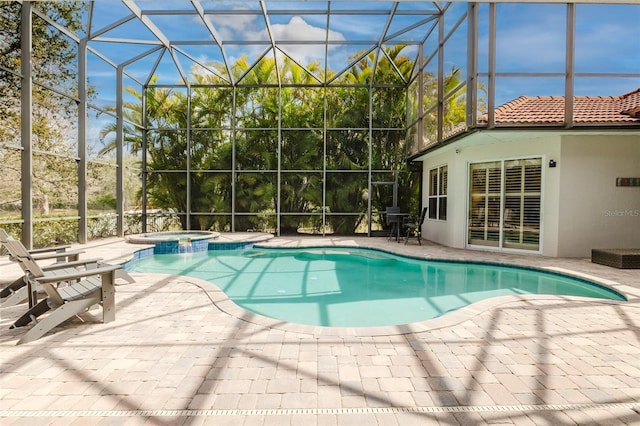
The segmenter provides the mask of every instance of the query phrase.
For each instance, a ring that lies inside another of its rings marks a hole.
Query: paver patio
[[[233,305],[216,287],[193,278],[154,274],[134,274],[137,283],[117,286],[115,323],[102,324],[98,308],[64,325],[34,343],[15,346],[24,330],[7,328],[25,307],[6,308],[0,312],[0,417],[2,425],[87,424],[165,425],[220,424],[228,425],[441,424],[640,424],[640,270],[621,270],[591,263],[588,259],[562,259],[450,249],[427,243],[402,245],[379,238],[279,238],[265,243],[272,246],[347,245],[377,248],[424,257],[477,260],[567,270],[598,278],[628,296],[627,303],[555,296],[510,296],[487,300],[436,319],[416,324],[370,329],[338,329],[293,325],[251,314]],[[118,238],[82,245],[90,257],[100,256],[113,263],[127,258],[141,246],[129,244]],[[8,280],[19,272],[3,258],[1,280]],[[246,234],[223,235],[227,239],[246,238]]]

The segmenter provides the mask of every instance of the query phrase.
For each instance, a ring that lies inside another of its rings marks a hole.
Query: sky
[[[522,95],[564,95],[566,5],[561,4],[497,3],[497,36],[496,69],[498,73],[555,73],[555,78],[505,76],[496,78],[496,105],[501,104]],[[640,3],[634,4],[577,4],[576,10],[575,71],[586,76],[575,78],[575,95],[580,96],[622,95],[640,87],[640,78],[622,78],[623,74],[640,74]],[[326,2],[318,1],[293,2],[266,2],[267,9],[292,10],[296,12],[269,15],[271,33],[279,46],[303,66],[315,61],[321,64],[327,63],[330,70],[339,71],[347,66],[349,56],[376,43],[386,23],[385,15],[359,16],[347,14],[332,14],[327,31],[327,15],[308,13],[310,9],[326,9]],[[222,51],[216,47],[180,43],[187,40],[211,41],[210,28],[223,43],[226,59],[231,63],[246,54],[250,63],[269,49],[269,45],[256,45],[249,42],[269,40],[265,23],[261,15],[243,14],[243,10],[260,10],[257,1],[200,1],[206,13],[206,24],[197,16],[152,14],[149,18],[163,35],[176,44],[186,56],[176,54],[184,73],[188,73],[195,64],[187,55],[202,63],[223,62]],[[98,39],[88,44],[114,64],[124,63],[154,48],[159,40],[136,19],[111,28],[114,23],[130,15],[132,11],[120,2],[96,0],[91,26],[93,34],[100,32]],[[421,40],[432,25],[421,12],[434,8],[427,2],[400,2],[400,12],[387,32],[393,34],[406,27],[416,27],[394,40],[413,42]],[[101,107],[115,104],[115,74],[112,66],[95,55],[89,54],[88,72],[89,82],[99,91],[95,103]],[[466,49],[466,22],[452,34],[445,48],[445,71],[456,65],[465,69]],[[488,5],[482,3],[479,7],[478,72],[487,74],[489,52]],[[145,82],[159,57],[159,50],[127,65],[124,70],[133,78]],[[189,1],[149,0],[136,0],[135,5],[146,11],[193,9]],[[160,83],[173,84],[181,79],[172,57],[164,55],[156,70]],[[385,1],[365,2],[361,1],[339,2],[334,1],[331,8],[343,11],[363,8],[388,9],[391,3]],[[459,2],[452,5],[445,18],[446,33],[452,29],[466,10],[466,3]],[[436,45],[432,37],[425,45],[425,57],[430,57]],[[105,117],[89,121],[91,126],[103,127]],[[326,56],[323,42],[326,37],[332,42]],[[591,73],[609,73],[608,78],[594,78]],[[302,40],[309,44],[301,45],[286,44],[292,40]],[[116,41],[125,39],[137,41],[129,46]],[[345,40],[358,41],[358,45],[339,44]],[[417,55],[418,47],[410,47],[406,52]],[[136,84],[134,80],[127,78],[124,86]],[[218,13],[221,9],[238,13]],[[410,14],[401,14],[408,10],[416,10]]]

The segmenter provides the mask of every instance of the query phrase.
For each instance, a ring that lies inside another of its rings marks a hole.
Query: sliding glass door
[[[542,162],[541,158],[532,158],[469,164],[469,180],[468,244],[501,248],[532,250],[539,251],[541,216],[541,182]]]

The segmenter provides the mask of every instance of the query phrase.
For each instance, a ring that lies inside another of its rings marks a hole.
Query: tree
[[[323,91],[306,86],[316,83],[312,74],[320,69],[316,62],[307,65],[307,71],[286,56],[280,62],[280,72],[283,88],[280,93],[281,119],[282,123],[281,148],[282,165],[280,203],[282,213],[306,214],[311,216],[284,216],[281,221],[281,233],[296,233],[301,227],[318,228],[321,221],[308,219],[314,214],[322,212],[322,174],[316,170],[321,170],[324,154],[323,150],[322,125],[324,98]]]
[[[30,142],[36,153],[33,157],[33,189],[37,210],[40,214],[48,214],[51,207],[76,208],[78,202],[71,196],[77,193],[77,168],[73,158],[77,156],[77,143],[75,136],[77,117],[77,108],[74,98],[77,94],[77,44],[34,13],[32,29],[33,44],[31,56],[34,79],[34,89],[32,93],[32,122],[33,134]],[[20,152],[15,148],[20,147],[20,110],[21,18],[21,4],[12,2],[1,2],[0,8],[0,115],[3,119],[0,123],[1,144],[0,153],[6,171],[0,191],[3,199],[13,203],[21,198],[20,190],[16,183],[20,181]],[[79,31],[82,26],[82,12],[86,4],[74,1],[32,2],[32,6],[71,31]],[[53,87],[68,96],[58,95],[45,87]]]
[[[414,63],[402,53],[406,46],[396,44],[379,52],[376,62],[376,53],[372,51],[351,67],[348,73],[342,76],[340,82],[344,84],[354,84],[359,87],[341,86],[332,91],[328,103],[332,105],[330,118],[332,127],[355,129],[336,132],[331,144],[327,159],[336,164],[331,168],[367,171],[369,159],[369,142],[372,146],[372,169],[379,170],[399,171],[399,201],[404,211],[416,211],[418,202],[417,191],[418,186],[415,174],[406,173],[405,152],[405,132],[400,130],[406,128],[406,84]],[[357,206],[357,212],[361,213],[354,222],[344,216],[332,222],[337,233],[354,233],[366,218],[368,199],[372,199],[372,209],[379,212],[392,203],[391,194],[382,186],[373,187],[374,194],[369,194],[367,179],[352,179],[348,182],[341,182],[343,174],[330,174],[329,187],[340,189],[326,195],[334,211],[350,211],[348,206]],[[370,118],[369,100],[371,96],[373,114]],[[373,131],[369,135],[370,120]]]
[[[195,82],[189,103],[183,92],[151,85],[146,90],[147,121],[148,195],[154,206],[200,213],[189,222],[191,229],[229,229],[227,212],[236,211],[236,229],[261,229],[265,215],[272,217],[277,209],[282,213],[280,227],[282,233],[296,233],[301,226],[319,226],[313,219],[326,210],[330,227],[337,233],[352,234],[362,227],[368,211],[369,148],[373,148],[373,169],[392,173],[400,172],[401,199],[406,207],[417,211],[418,174],[407,172],[404,160],[404,129],[406,125],[406,86],[413,64],[403,53],[404,46],[392,46],[383,51],[377,63],[373,51],[338,78],[336,85],[325,89],[319,86],[313,75],[318,72],[318,64],[312,62],[304,68],[286,56],[265,56],[251,68],[245,57],[239,59],[230,67],[238,83],[236,88],[225,87],[225,82],[214,75],[191,71]],[[126,120],[142,126],[142,94],[128,88],[139,101],[124,104]],[[125,130],[131,149],[137,153],[142,149],[142,132],[138,126],[126,126]],[[391,201],[391,194],[384,192],[375,197],[374,209],[382,211]],[[100,134],[105,138],[116,129],[113,123]],[[187,178],[190,179],[191,205],[187,206]],[[185,131],[190,114],[190,141]],[[104,153],[114,148],[113,143],[106,143]],[[373,115],[370,114],[370,96],[373,96]],[[324,136],[325,114],[329,131]],[[231,182],[232,166],[237,180]],[[327,190],[325,201],[322,194],[325,186]],[[325,165],[327,170],[325,183],[323,172]],[[188,160],[191,172],[186,174]],[[235,205],[231,205],[233,189]]]

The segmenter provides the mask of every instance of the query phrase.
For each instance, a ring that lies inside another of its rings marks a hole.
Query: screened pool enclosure
[[[421,188],[427,185],[417,155],[448,141],[458,133],[495,125],[492,112],[500,104],[523,95],[565,95],[565,127],[572,127],[572,97],[622,93],[639,80],[638,65],[627,57],[609,57],[607,50],[592,50],[592,37],[617,25],[630,26],[640,6],[626,2],[580,4],[550,1],[536,4],[427,1],[311,1],[98,0],[45,2],[1,2],[0,111],[0,157],[2,161],[0,225],[32,246],[173,229],[270,232],[279,235],[376,235],[386,231],[381,214],[388,205],[417,213],[428,201]],[[527,45],[515,46],[509,41],[517,27],[536,29]],[[545,57],[530,54],[533,47],[545,52]],[[446,178],[438,191],[446,193]],[[590,68],[594,55],[597,68]]]

